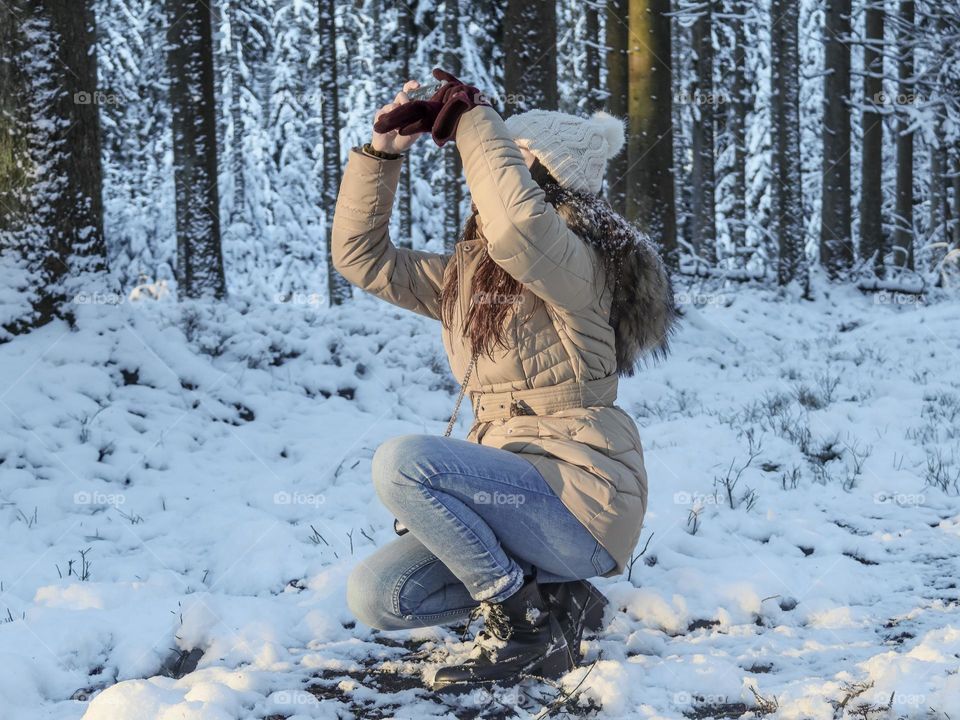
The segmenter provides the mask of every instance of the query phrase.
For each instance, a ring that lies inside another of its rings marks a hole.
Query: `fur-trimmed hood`
[[[615,331],[618,374],[632,376],[640,362],[647,355],[661,360],[668,352],[670,338],[676,328],[678,317],[671,280],[657,247],[648,236],[616,212],[604,198],[560,188],[554,201],[557,212],[574,232],[597,251],[604,265],[608,287],[615,287],[610,322]]]

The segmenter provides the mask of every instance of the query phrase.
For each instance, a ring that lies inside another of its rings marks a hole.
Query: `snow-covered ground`
[[[342,311],[301,304],[178,305],[166,302],[78,305],[75,329],[60,321],[0,346],[0,615],[0,718],[115,719],[534,717],[560,689],[542,685],[440,701],[418,687],[414,674],[449,649],[463,649],[455,632],[375,633],[353,621],[344,603],[345,578],[355,564],[394,535],[368,479],[376,445],[397,433],[441,433],[455,392],[432,322],[364,297]],[[956,301],[918,304],[903,298],[830,288],[814,303],[736,287],[729,292],[681,293],[687,315],[670,360],[622,383],[620,403],[640,424],[650,479],[649,512],[631,576],[597,581],[613,602],[606,631],[585,641],[586,664],[559,683],[569,691],[581,682],[572,712],[606,718],[738,717],[745,712],[779,718],[957,718],[960,714],[960,374],[960,326]],[[471,420],[467,411],[455,433],[462,437]]]

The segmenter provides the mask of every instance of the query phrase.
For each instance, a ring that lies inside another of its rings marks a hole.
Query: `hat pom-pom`
[[[611,158],[617,155],[623,147],[625,142],[625,137],[624,122],[620,119],[613,116],[603,111],[596,111],[592,117],[592,121],[608,143],[607,159]]]

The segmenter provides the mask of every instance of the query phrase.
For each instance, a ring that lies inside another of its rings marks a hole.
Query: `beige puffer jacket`
[[[496,348],[492,359],[480,355],[467,385],[478,418],[467,440],[519,453],[535,465],[563,502],[615,559],[618,565],[609,575],[622,572],[637,543],[647,503],[647,481],[640,438],[633,419],[613,404],[616,391],[615,333],[608,322],[611,297],[598,269],[597,252],[567,227],[530,175],[498,112],[488,107],[476,107],[461,117],[455,139],[471,194],[479,214],[483,240],[458,243],[452,256],[395,248],[388,236],[388,223],[403,161],[377,159],[358,150],[351,151],[340,189],[332,231],[332,253],[336,269],[357,287],[399,306],[439,320],[439,295],[448,265],[459,264],[458,325],[441,333],[454,377],[461,383],[472,355],[460,331],[469,300],[470,281],[480,258],[481,242],[486,242],[490,257],[524,286],[522,297],[509,317],[508,349]],[[576,407],[543,414],[509,414],[510,396],[479,395],[552,387],[519,404],[522,410],[550,408],[551,398],[581,398]]]

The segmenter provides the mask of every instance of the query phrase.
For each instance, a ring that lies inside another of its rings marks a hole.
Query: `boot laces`
[[[484,621],[484,627],[478,634],[475,641],[478,645],[483,645],[487,641],[495,639],[501,643],[508,641],[513,634],[511,622],[500,604],[483,601],[471,611],[468,621],[468,627],[474,621],[482,616]]]

